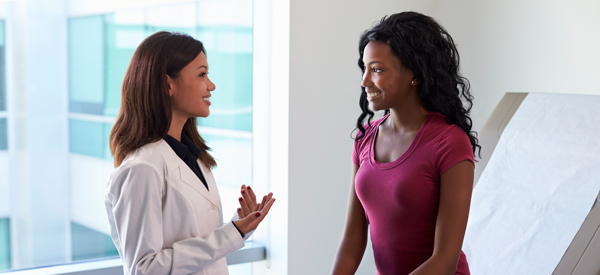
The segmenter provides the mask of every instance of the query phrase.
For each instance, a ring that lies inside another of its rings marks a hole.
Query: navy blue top
[[[183,131],[181,137],[181,142],[167,134],[164,139],[172,149],[187,165],[198,177],[202,182],[207,189],[209,189],[206,181],[200,169],[197,161],[200,155],[201,151],[189,138]]]

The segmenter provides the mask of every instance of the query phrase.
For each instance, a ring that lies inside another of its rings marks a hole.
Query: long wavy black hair
[[[404,66],[411,70],[419,81],[417,88],[418,95],[427,110],[440,113],[446,117],[447,123],[457,125],[468,134],[474,153],[482,147],[478,144],[477,133],[472,130],[472,120],[469,115],[472,105],[473,97],[470,93],[470,85],[468,80],[459,73],[459,54],[452,38],[433,18],[416,12],[403,12],[383,17],[379,23],[362,34],[359,41],[359,56],[358,64],[364,75],[365,67],[363,61],[364,49],[370,41],[380,41],[388,44]],[[365,129],[363,125],[367,118],[367,129],[371,127],[371,121],[375,113],[368,108],[369,103],[363,86],[359,102],[362,113],[358,118],[356,126],[358,131],[355,141],[360,140],[365,134]],[[388,108],[384,114],[390,113]]]

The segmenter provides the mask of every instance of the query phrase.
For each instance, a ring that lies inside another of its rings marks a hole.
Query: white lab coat
[[[223,224],[222,207],[216,184],[210,169],[199,161],[199,166],[209,186],[210,193],[192,170],[182,161],[163,139],[146,145],[128,155],[123,162],[110,176],[105,195],[105,203],[111,228],[111,236],[122,259],[125,274],[137,275],[146,274],[197,274],[209,275],[229,274],[225,256],[243,247],[244,240],[231,222]]]

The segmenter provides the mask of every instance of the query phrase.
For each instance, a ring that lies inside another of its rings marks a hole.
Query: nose
[[[216,89],[216,85],[209,79],[211,78],[208,78],[208,82],[209,82],[207,87],[209,91],[214,91]]]
[[[368,87],[372,85],[371,76],[370,71],[369,70],[365,70],[364,74],[363,72],[363,77],[361,82],[361,86],[364,87]]]

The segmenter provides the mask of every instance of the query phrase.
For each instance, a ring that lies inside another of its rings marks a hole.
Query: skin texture
[[[378,41],[370,41],[365,48],[364,52],[363,61],[365,64],[365,70],[361,84],[365,89],[368,94],[381,92],[382,93],[374,97],[369,96],[368,99],[372,110],[376,111],[394,108],[400,105],[411,105],[407,103],[413,103],[418,102],[418,98],[416,94],[416,89],[418,82],[412,71],[402,65],[402,62],[393,53],[391,49],[386,43]]]
[[[172,112],[172,118],[168,134],[179,141],[181,141],[181,133],[186,122],[191,117],[208,117],[210,114],[209,106],[212,104],[202,98],[210,98],[211,94],[216,88],[215,84],[209,79],[208,74],[209,66],[204,52],[201,52],[197,57],[183,68],[176,77],[172,78],[167,75]],[[272,193],[265,195],[259,204],[254,193],[250,186],[242,185],[240,192],[242,196],[239,198],[240,208],[238,208],[238,219],[234,221],[235,224],[242,233],[246,234],[256,229],[260,222],[265,218],[269,211],[275,200]]]
[[[385,43],[378,41],[370,41],[365,48],[363,59],[366,68],[361,85],[365,88],[367,94],[380,93],[374,97],[368,97],[371,109],[375,111],[390,109],[390,117],[380,125],[375,144],[376,160],[382,164],[396,160],[408,149],[420,127],[426,119],[428,112],[423,106],[417,94],[417,86],[419,82],[408,68],[404,67],[401,62],[393,53],[390,47]]]
[[[168,134],[180,141],[181,131],[188,118],[193,117],[208,117],[210,113],[210,101],[206,101],[201,98],[206,97],[210,97],[212,91],[216,89],[215,84],[208,78],[208,63],[205,55],[202,51],[197,57],[180,71],[177,77],[173,78],[167,75],[167,81],[169,85],[169,94],[171,98],[172,114],[171,126]]]
[[[417,94],[417,88],[419,81],[409,69],[403,66],[401,60],[397,58],[386,43],[377,41],[370,41],[365,48],[363,58],[365,70],[361,84],[368,94],[375,95],[368,97],[371,109],[375,111],[390,109],[390,116],[379,126],[375,144],[375,160],[381,163],[391,162],[401,157],[410,146],[428,114]],[[435,231],[434,250],[432,256],[410,274],[454,274],[458,264],[468,216],[473,183],[474,165],[469,161],[462,161],[449,169],[440,177],[440,202]],[[353,172],[346,226],[331,273],[337,275],[355,273],[362,259],[366,247],[368,225],[363,207],[355,193],[355,175],[360,167],[353,165]]]

